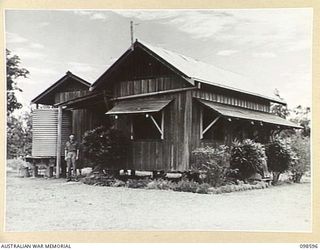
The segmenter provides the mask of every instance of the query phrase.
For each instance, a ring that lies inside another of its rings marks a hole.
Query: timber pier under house
[[[208,145],[230,144],[234,139],[250,138],[260,142],[268,141],[272,133],[281,129],[300,128],[300,126],[270,113],[270,107],[272,103],[287,104],[282,100],[276,97],[270,97],[256,93],[245,88],[248,84],[242,76],[215,67],[185,56],[136,40],[128,50],[91,85],[80,78],[69,73],[64,77],[33,100],[33,103],[53,106],[56,113],[56,133],[52,140],[56,140],[54,149],[58,176],[61,165],[61,148],[66,138],[67,131],[72,131],[80,141],[85,130],[101,125],[112,124],[130,138],[130,153],[124,167],[119,165],[119,169],[145,170],[156,171],[189,171],[190,152],[196,148]],[[42,141],[38,134],[35,126],[33,147],[38,148]],[[64,122],[64,113],[67,118],[70,122]]]

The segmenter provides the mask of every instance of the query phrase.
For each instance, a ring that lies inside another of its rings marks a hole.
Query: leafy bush
[[[123,162],[126,158],[128,150],[127,149],[129,141],[122,133],[120,130],[114,129],[108,129],[102,126],[101,126],[91,130],[85,132],[82,142],[82,146],[84,155],[93,167],[100,166],[103,168],[115,168]]]
[[[7,162],[7,167],[6,169],[8,173],[12,173],[14,172],[18,174],[19,176],[24,177],[29,177],[30,175],[30,170],[32,170],[33,166],[29,163],[19,158],[15,159],[8,159]]]
[[[232,169],[230,167],[226,169],[225,173],[226,179],[225,181],[226,183],[231,182],[235,182],[240,179],[240,173],[238,168]]]
[[[206,194],[209,192],[210,186],[209,184],[205,183],[200,184],[196,182],[187,180],[182,180],[178,182],[174,182],[166,180],[160,179],[156,180],[154,180],[148,183],[147,186],[148,189],[165,190],[170,190],[182,192],[190,192],[197,193]]]
[[[191,157],[191,169],[196,172],[200,172],[203,181],[213,186],[218,186],[222,184],[224,180],[225,176],[225,172],[229,165],[229,161],[230,155],[228,151],[228,147],[222,145],[216,148],[209,147],[199,148],[193,151]]]
[[[237,184],[230,184],[218,187],[212,187],[207,183],[203,183],[201,184],[197,182],[186,180],[182,180],[178,182],[173,182],[168,180],[160,179],[155,180],[145,179],[130,179],[125,182],[117,179],[113,177],[109,177],[104,175],[98,174],[91,174],[81,180],[86,184],[91,185],[105,186],[118,187],[139,188],[161,190],[169,190],[183,192],[189,192],[203,194],[217,194],[249,190],[254,189],[258,189],[267,188],[268,184],[264,182],[258,182],[254,184],[246,184],[242,181],[238,181]]]
[[[267,161],[268,169],[273,172],[274,179],[273,180],[275,184],[278,181],[279,177],[279,175],[289,169],[289,168],[294,162],[296,158],[296,156],[291,147],[290,142],[289,140],[281,138],[279,136],[275,137],[273,141],[268,144],[267,143],[266,149]]]
[[[111,176],[107,176],[102,174],[99,174],[92,172],[85,177],[80,180],[85,184],[90,185],[108,186],[113,186],[113,185],[116,181],[116,179]]]
[[[25,167],[26,167],[26,162],[19,158],[17,159],[8,159],[7,162],[7,171],[11,172],[12,171],[18,172],[21,169]]]
[[[208,194],[209,192],[210,185],[207,183],[203,183],[199,185],[196,190],[196,193],[204,194]]]
[[[185,180],[181,180],[173,186],[173,190],[175,191],[186,192],[191,192],[196,193],[197,189],[200,184],[196,182],[192,181]]]
[[[230,165],[231,169],[238,169],[241,179],[246,179],[256,173],[263,175],[263,163],[266,159],[266,156],[264,146],[249,139],[247,139],[242,142],[234,141],[231,150],[231,156]]]
[[[126,187],[131,188],[146,188],[148,184],[151,181],[148,179],[129,179],[126,183]]]
[[[293,182],[300,182],[302,175],[306,172],[310,170],[310,137],[305,137],[298,134],[299,135],[293,135],[291,138],[291,146],[292,150],[296,153],[296,158],[292,165],[290,166],[289,170],[290,170],[292,174]]]
[[[124,181],[118,180],[117,179],[112,183],[112,187],[124,187],[126,184]]]
[[[267,188],[269,187],[268,183],[264,182],[259,182],[255,184],[246,184],[242,182],[243,183],[237,184],[239,185],[233,184],[227,185],[216,188],[209,188],[209,190],[208,192],[212,194],[217,194],[226,193],[243,191],[257,189],[262,189]]]
[[[154,180],[148,183],[147,188],[149,189],[166,190],[173,189],[173,186],[176,184],[171,181],[161,179],[157,179],[155,180]]]

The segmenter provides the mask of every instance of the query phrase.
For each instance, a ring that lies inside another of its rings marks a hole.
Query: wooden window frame
[[[213,125],[217,123],[217,122],[221,117],[222,116],[218,116],[211,122],[209,124],[206,128],[203,128],[203,107],[201,107],[200,110],[200,139],[203,139],[204,137],[204,135]]]
[[[161,113],[161,124],[158,124],[158,123],[155,119],[152,114],[147,113],[145,114],[146,118],[150,118],[153,123],[157,129],[160,133],[160,139],[163,140],[164,138],[164,110],[162,110]],[[130,122],[130,139],[133,140],[134,140],[133,122],[132,116],[131,115]]]

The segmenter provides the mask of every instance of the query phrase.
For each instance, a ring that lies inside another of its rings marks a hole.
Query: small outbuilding
[[[61,170],[63,175],[65,174],[65,165],[63,160],[60,159],[64,157],[64,146],[68,138],[71,133],[75,134],[76,138],[80,141],[84,132],[104,123],[104,116],[100,116],[106,111],[104,104],[97,104],[94,109],[89,108],[72,110],[68,109],[64,106],[58,104],[90,94],[89,88],[91,84],[68,71],[65,75],[33,99],[32,103],[36,104],[36,108],[32,112],[32,124],[33,128],[32,143],[32,155],[28,160],[39,166],[43,165],[52,167],[47,172],[48,177],[53,174],[53,166],[58,166],[56,173],[59,177]]]

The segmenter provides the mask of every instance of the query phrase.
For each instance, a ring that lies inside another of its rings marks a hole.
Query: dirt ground
[[[66,182],[61,179],[21,178],[9,174],[7,178],[6,203],[6,231],[51,231],[56,230],[60,231],[95,230],[202,230],[271,231],[311,231],[311,188],[310,183],[285,185],[265,189],[214,195],[197,194],[168,191],[89,186],[78,182]]]

